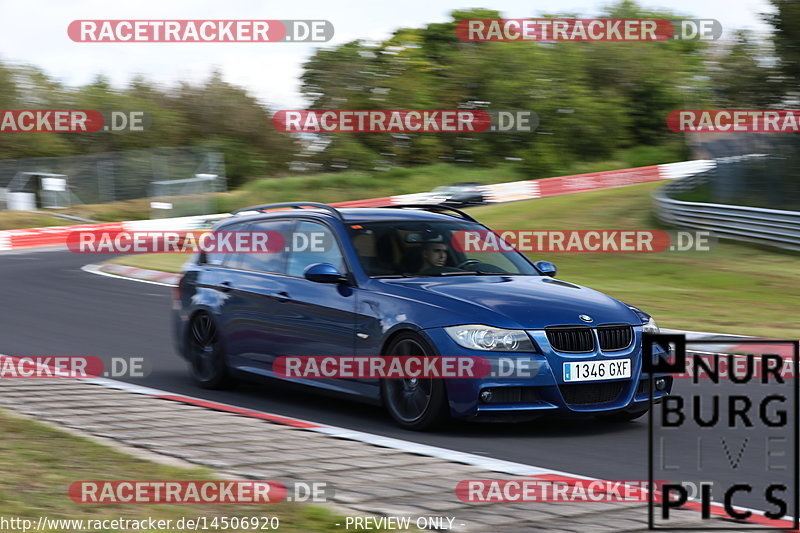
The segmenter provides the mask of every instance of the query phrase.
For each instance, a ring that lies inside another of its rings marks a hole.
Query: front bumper
[[[465,349],[455,343],[443,329],[437,328],[424,331],[441,355],[483,357],[489,361],[491,370],[488,376],[480,378],[467,378],[449,379],[445,381],[452,416],[458,418],[532,418],[550,413],[562,415],[601,414],[621,411],[646,409],[649,401],[650,375],[642,372],[641,327],[634,327],[634,339],[628,349],[604,353],[598,349],[590,353],[572,354],[557,352],[551,348],[543,330],[531,330],[527,332],[540,348],[541,353],[490,352]],[[631,378],[565,383],[562,375],[563,363],[570,361],[591,361],[621,359],[631,359]],[[671,391],[672,380],[671,376],[658,374],[653,378],[662,380],[663,389],[654,391],[654,400],[659,401]],[[483,395],[488,389],[492,392],[490,399]]]

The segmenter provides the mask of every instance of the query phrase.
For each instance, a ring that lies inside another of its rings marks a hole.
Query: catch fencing
[[[33,158],[0,161],[0,208],[37,209],[55,209],[84,204],[102,204],[139,199],[152,199],[155,205],[153,217],[213,213],[216,207],[212,193],[226,191],[226,177],[223,153],[200,147],[178,147],[89,154],[63,157]]]

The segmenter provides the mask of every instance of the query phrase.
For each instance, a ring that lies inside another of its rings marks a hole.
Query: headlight
[[[650,317],[647,323],[643,325],[643,332],[648,333],[659,334],[660,330],[658,326],[652,317]]]
[[[636,307],[629,304],[624,304],[636,313],[642,321],[643,333],[650,333],[659,334],[660,330],[658,326],[654,320],[651,316],[640,309]]]
[[[444,328],[448,335],[459,345],[465,348],[477,350],[490,351],[517,352],[536,352],[534,346],[530,339],[524,331],[504,329],[481,325],[458,325]]]

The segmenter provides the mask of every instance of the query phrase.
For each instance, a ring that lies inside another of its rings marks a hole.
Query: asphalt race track
[[[153,370],[149,377],[127,381],[180,394],[195,396],[254,409],[504,460],[605,479],[647,479],[647,417],[631,423],[613,424],[596,421],[542,421],[523,424],[483,424],[455,422],[435,433],[413,433],[396,428],[382,409],[354,402],[323,397],[309,391],[276,384],[245,384],[231,391],[206,391],[193,385],[183,360],[173,351],[170,328],[171,288],[95,275],[79,270],[83,265],[109,258],[59,251],[0,254],[0,353],[11,355],[82,355],[106,357],[144,357],[152,360]],[[765,442],[752,439],[738,468],[714,469],[714,460],[706,460],[704,479],[719,480],[728,485],[735,481],[766,482],[783,479],[792,488],[791,472],[765,473]],[[698,435],[714,440],[729,435],[727,445],[734,456],[741,448],[742,438],[737,435],[716,433],[717,429],[681,428],[685,457],[693,457]],[[760,509],[772,509],[761,494],[740,495],[734,504]],[[680,450],[670,450],[670,457],[679,454]],[[760,460],[746,460],[751,453]]]

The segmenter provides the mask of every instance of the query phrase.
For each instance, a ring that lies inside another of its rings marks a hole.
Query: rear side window
[[[199,264],[203,264],[211,266],[224,266],[228,267],[232,266],[233,256],[234,254],[227,252],[205,252],[201,253],[198,262]],[[247,225],[242,223],[236,224],[229,224],[218,230],[227,232],[232,231],[244,231],[247,229]]]
[[[306,266],[317,263],[328,263],[334,265],[341,273],[345,271],[343,255],[334,234],[328,226],[320,223],[308,221],[300,221],[295,228],[292,237],[291,247],[293,251],[289,255],[286,274],[293,276],[302,277]]]
[[[226,266],[251,271],[284,274],[286,265],[286,254],[285,250],[272,253],[241,253],[243,252],[229,254],[225,261]],[[281,219],[257,222],[252,224],[247,227],[247,231],[264,231],[279,232],[284,235],[289,235],[294,222],[289,220]]]

